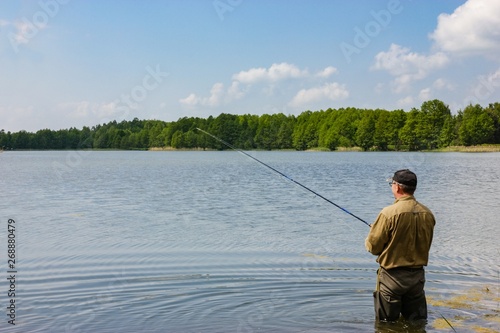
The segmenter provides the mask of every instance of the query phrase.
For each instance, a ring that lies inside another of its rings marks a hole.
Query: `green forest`
[[[24,131],[11,133],[0,130],[0,145],[4,150],[17,149],[49,150],[68,149],[143,149],[160,148],[183,149],[228,149],[225,145],[196,129],[201,128],[238,148],[247,150],[258,149],[266,150],[285,149],[305,150],[312,149],[333,150],[358,147],[364,151],[375,150],[381,151],[396,150],[416,151],[437,149],[452,146],[470,146],[486,144],[500,144],[500,103],[493,103],[484,108],[480,105],[469,105],[455,115],[451,114],[449,107],[440,100],[431,100],[423,103],[419,109],[415,108],[409,111],[395,110],[344,108],[302,112],[299,116],[281,114],[241,115],[223,113],[215,117],[211,116],[207,118],[185,117],[172,122],[149,120],[113,121],[91,127],[75,128],[57,130],[41,129],[35,133]]]

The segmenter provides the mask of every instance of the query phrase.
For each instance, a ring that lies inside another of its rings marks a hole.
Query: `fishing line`
[[[225,141],[199,128],[195,128],[198,130],[206,134],[227,146],[232,149],[250,158],[277,173],[286,179],[290,181],[308,191],[321,198],[346,213],[357,219],[362,222],[368,226],[371,225],[365,221],[332,201],[318,193],[309,188],[295,180],[280,171],[245,152],[237,148]]]
[[[447,319],[438,311],[438,312],[440,315],[451,328],[455,333],[457,333],[457,331],[455,329]]]

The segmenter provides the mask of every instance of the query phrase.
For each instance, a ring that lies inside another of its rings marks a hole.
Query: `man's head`
[[[393,176],[391,181],[393,192],[395,196],[399,193],[403,195],[413,195],[416,189],[417,185],[417,178],[416,174],[411,171],[407,169],[403,169],[395,172]]]

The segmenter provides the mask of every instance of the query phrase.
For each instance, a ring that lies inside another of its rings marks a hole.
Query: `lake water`
[[[375,257],[365,251],[363,242],[369,229],[365,224],[243,155],[233,151],[213,152],[77,151],[8,152],[0,153],[0,277],[0,302],[4,312],[0,317],[0,332],[374,332],[423,332],[403,324],[375,328],[372,297],[377,267]],[[429,300],[429,317],[425,332],[452,332],[443,317],[459,332],[500,331],[499,285],[500,153],[447,153],[259,152],[249,153],[371,223],[383,207],[394,201],[386,180],[396,169],[411,168],[420,177],[416,198],[434,211],[437,221],[427,274],[426,290]],[[8,219],[15,220],[15,297],[9,297],[8,236]],[[15,326],[9,323],[9,301],[15,301]]]

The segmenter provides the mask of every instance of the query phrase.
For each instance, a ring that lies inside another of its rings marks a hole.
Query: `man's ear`
[[[401,195],[405,194],[405,193],[401,186],[397,185],[397,193]]]

